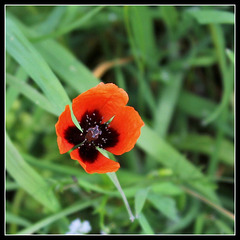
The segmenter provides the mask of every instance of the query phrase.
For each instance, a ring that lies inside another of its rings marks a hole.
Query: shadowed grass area
[[[82,221],[88,221],[91,226],[90,234],[225,234],[233,234],[235,217],[234,190],[234,148],[235,133],[234,124],[235,97],[234,92],[235,53],[234,32],[234,6],[196,6],[107,6],[56,5],[48,6],[16,6],[6,5],[6,79],[6,108],[6,172],[5,177],[6,201],[6,234],[36,233],[41,234],[66,234],[72,221],[78,218]],[[139,113],[145,124],[134,149],[120,156],[114,156],[121,166],[116,174],[136,218],[134,222],[130,221],[120,194],[106,174],[87,174],[76,161],[72,161],[68,153],[61,155],[57,145],[55,127],[58,117],[71,100],[85,91],[97,85],[100,81],[107,83],[114,83],[125,90],[129,96],[129,106],[133,106]]]

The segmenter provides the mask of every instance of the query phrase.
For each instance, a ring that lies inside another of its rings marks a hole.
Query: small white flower
[[[87,233],[91,231],[91,226],[89,222],[90,221],[86,221],[80,222],[82,221],[78,218],[71,222],[71,224],[69,226],[69,231],[65,234],[82,234]]]

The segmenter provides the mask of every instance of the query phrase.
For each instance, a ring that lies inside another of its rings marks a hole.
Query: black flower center
[[[85,137],[87,140],[89,142],[93,140],[99,139],[98,138],[100,134],[101,136],[102,131],[100,130],[98,125],[94,126],[96,127],[90,128],[87,130],[87,135],[86,133]]]
[[[80,131],[76,126],[68,127],[65,132],[65,139],[70,143],[76,146],[78,145],[79,153],[80,157],[85,161],[90,162],[94,162],[97,158],[99,153],[96,147],[105,148],[109,147],[113,147],[117,144],[119,136],[118,132],[114,129],[107,123],[102,123],[103,118],[97,109],[91,112],[87,111],[85,113],[79,122],[83,132]]]

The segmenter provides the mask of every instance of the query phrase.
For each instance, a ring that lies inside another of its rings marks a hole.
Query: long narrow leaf
[[[215,202],[218,202],[218,198],[212,188],[208,187],[206,184],[208,181],[207,177],[202,174],[201,171],[188,161],[184,156],[179,153],[172,147],[166,142],[163,139],[159,138],[157,134],[153,131],[145,124],[141,131],[141,135],[138,140],[137,144],[140,148],[151,156],[157,161],[167,167],[172,169],[172,170],[181,180],[188,179],[188,183]]]
[[[181,89],[182,83],[182,76],[179,74],[175,74],[177,75],[173,75],[173,76],[170,83],[164,87],[161,97],[160,97],[158,106],[156,112],[155,116],[154,129],[160,136],[164,138],[167,133],[170,124],[179,95]]]
[[[7,114],[14,102],[17,98],[19,94],[19,93],[18,89],[17,89],[12,86],[6,90],[6,110],[5,108],[6,114]],[[17,71],[15,76],[18,78],[20,78],[24,83],[27,80],[28,76],[21,66]]]
[[[55,115],[58,115],[58,113],[56,110],[48,100],[48,99],[32,87],[26,83],[16,78],[9,74],[7,74],[7,83],[8,83],[20,93],[22,94],[29,99],[34,103],[45,110]]]
[[[95,78],[93,74],[71,53],[57,42],[52,40],[48,40],[43,42],[34,44],[36,47],[44,57],[48,63],[56,73],[78,93],[83,92],[95,86],[99,83],[99,79]]]
[[[17,233],[19,234],[29,234],[33,233],[37,231],[45,226],[49,225],[58,220],[64,217],[81,210],[86,208],[94,204],[99,200],[97,199],[94,199],[86,201],[81,201],[77,203],[72,206],[70,206],[63,210],[57,213],[45,218],[30,226]]]
[[[176,204],[175,200],[172,198],[163,196],[159,194],[151,193],[148,195],[148,199],[152,204],[153,206],[165,216],[173,221],[179,220],[178,219]]]
[[[200,24],[209,24],[213,23],[224,24],[234,24],[234,14],[230,12],[218,10],[200,10],[196,11],[187,11],[187,13],[194,17]]]
[[[52,191],[51,187],[47,183],[35,170],[26,163],[7,135],[6,136],[6,168],[9,173],[16,182],[27,192],[35,199],[40,203],[50,210],[55,211],[59,210],[60,206],[57,199]]]
[[[75,21],[71,23],[66,25],[67,26],[62,26],[58,29],[57,30],[45,35],[31,39],[34,41],[39,41],[44,39],[53,38],[63,35],[79,27],[85,23],[101,10],[105,6],[99,6],[91,10],[85,14]],[[53,17],[52,15],[51,17]]]
[[[23,218],[13,214],[12,213],[7,211],[6,214],[6,222],[9,223],[14,223],[19,225],[21,226],[28,227],[32,224],[29,221]]]
[[[137,192],[135,196],[135,207],[136,217],[138,217],[138,216],[141,212],[147,197],[149,190],[149,188],[144,188],[146,189],[142,189]]]
[[[213,121],[225,110],[230,99],[230,95],[233,91],[233,78],[231,75],[231,71],[229,71],[227,64],[225,50],[225,41],[222,28],[218,25],[212,24],[210,26],[210,30],[213,40],[214,46],[215,44],[216,53],[218,60],[219,67],[220,69],[223,86],[223,95],[220,103],[214,111],[208,116],[206,118],[203,122],[203,124],[208,124]]]
[[[202,119],[213,112],[214,110],[217,106],[217,104],[210,100],[196,95],[184,90],[180,93],[179,100],[177,103],[179,109],[188,115],[195,118]],[[217,128],[221,127],[225,134],[226,134],[231,137],[233,137],[233,130],[232,126],[227,122],[229,122],[233,124],[233,113],[229,111],[228,112],[228,121],[219,125],[219,119],[216,119],[214,123],[212,121],[213,127]]]
[[[41,56],[20,30],[18,26],[10,16],[7,16],[6,21],[6,41],[7,51],[25,70],[33,80],[37,83],[51,103],[54,105],[59,114],[63,111],[65,106],[70,103],[70,101],[64,89],[59,81]]]
[[[134,50],[136,54],[142,58],[146,65],[153,66],[157,67],[157,49],[155,41],[154,34],[153,24],[149,8],[147,6],[135,7],[137,6],[133,6],[129,7],[129,18],[132,29],[133,37],[133,39],[135,43],[135,48]]]
[[[142,228],[144,232],[144,234],[154,234],[154,232],[152,228],[146,218],[144,214],[142,212],[139,216],[138,220],[139,220],[140,225]]]
[[[215,140],[211,137],[207,135],[202,135],[193,134],[182,137],[182,138],[175,135],[173,137],[173,135],[169,137],[170,142],[180,150],[184,150],[196,152],[203,153],[210,155],[213,153],[214,149]],[[233,144],[229,141],[225,139],[221,142],[219,149],[219,159],[224,163],[228,165],[233,166],[234,162],[234,148]]]

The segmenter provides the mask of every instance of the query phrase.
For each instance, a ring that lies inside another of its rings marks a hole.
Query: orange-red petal
[[[103,123],[108,121],[112,117],[119,112],[122,107],[126,105],[129,99],[127,93],[122,89],[115,85],[116,84],[110,83],[105,84],[100,82],[98,85],[81,94],[73,100],[72,106],[74,114],[79,122],[86,111],[90,111],[97,110],[99,111],[103,118]]]
[[[114,128],[119,134],[118,142],[117,143],[114,147],[109,147],[105,149],[109,151],[109,152],[114,153],[112,154],[120,155],[131,150],[133,148],[139,137],[141,132],[141,127],[145,125],[137,111],[132,107],[128,106],[126,106],[121,108],[121,110],[114,118],[111,122],[110,124],[111,128]]]
[[[120,165],[119,163],[107,158],[99,152],[97,157],[93,163],[85,161],[82,160],[79,154],[79,149],[77,148],[70,153],[71,158],[78,161],[81,166],[83,167],[86,172],[90,174],[95,173],[99,173],[101,174],[109,172],[115,172],[119,169]]]
[[[64,137],[65,130],[69,127],[71,126],[75,126],[73,122],[72,123],[71,113],[69,105],[68,104],[65,108],[65,110],[59,117],[58,121],[55,126],[57,137],[57,141],[60,153],[62,154],[65,153],[71,149],[74,145],[69,143]]]

